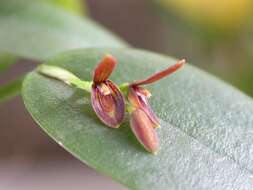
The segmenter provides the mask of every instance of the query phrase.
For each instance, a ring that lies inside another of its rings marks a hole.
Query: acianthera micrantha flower
[[[127,91],[128,109],[127,109],[130,114],[130,126],[138,140],[144,147],[148,151],[152,153],[156,154],[159,148],[158,138],[154,129],[160,126],[160,123],[158,118],[153,111],[147,99],[151,97],[151,93],[146,89],[141,86],[145,85],[150,84],[155,82],[171,74],[176,71],[180,68],[185,64],[185,60],[180,60],[180,61],[166,69],[151,76],[146,79],[136,81],[127,85]]]
[[[124,118],[125,110],[125,103],[124,98],[118,87],[113,82],[108,79],[110,75],[115,67],[117,63],[116,59],[110,55],[106,55],[103,59],[98,65],[95,69],[93,75],[93,81],[91,93],[91,98],[92,106],[97,115],[103,123],[110,127],[114,128],[118,128],[122,122]]]
[[[84,81],[80,79],[72,73],[62,68],[54,66],[44,65],[39,66],[37,70],[42,74],[62,81],[69,85],[72,85],[91,93],[91,103],[94,111],[100,120],[107,126],[113,128],[118,128],[124,119],[126,110],[128,110],[131,129],[139,142],[148,151],[155,154],[159,151],[159,140],[155,130],[161,125],[159,119],[150,107],[148,100],[151,96],[151,93],[142,86],[153,83],[175,72],[185,64],[185,60],[181,60],[164,70],[154,74],[146,79],[137,81],[130,83],[124,83],[118,87],[115,83],[108,79],[117,64],[116,60],[112,55],[107,55],[98,63],[93,72],[93,77],[92,81]],[[125,109],[126,105],[128,109]]]

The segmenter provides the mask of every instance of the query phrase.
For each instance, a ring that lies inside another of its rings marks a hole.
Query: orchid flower
[[[124,119],[125,113],[125,107],[127,104],[127,110],[130,115],[130,126],[137,139],[143,146],[146,150],[154,154],[156,154],[159,148],[159,141],[155,129],[161,125],[158,118],[152,110],[147,99],[151,97],[151,92],[141,86],[153,83],[171,74],[176,71],[184,65],[185,60],[181,60],[174,65],[143,80],[139,80],[129,84],[122,84],[118,89],[117,85],[108,79],[117,64],[116,59],[110,55],[106,55],[93,71],[93,81],[83,81],[73,74],[66,70],[55,66],[43,65],[39,66],[37,70],[42,74],[62,81],[69,85],[72,85],[91,93],[91,103],[94,111],[100,120],[107,126],[113,128],[118,128]],[[125,94],[126,100],[124,97]]]
[[[113,70],[117,64],[116,59],[109,55],[107,55],[97,66],[94,71],[93,77],[93,81],[91,93],[91,98],[92,106],[97,115],[103,123],[110,127],[115,128],[119,127],[124,118],[125,110],[125,103],[124,98],[118,87],[114,83],[108,79]]]
[[[158,150],[159,146],[158,138],[154,129],[160,126],[160,123],[158,118],[152,110],[147,99],[151,97],[151,93],[146,89],[140,86],[153,83],[171,74],[176,71],[180,68],[185,64],[185,60],[180,60],[180,61],[166,69],[151,76],[146,79],[136,81],[132,83],[128,84],[128,89],[127,98],[129,103],[128,108],[130,115],[130,124],[131,128],[138,140],[144,147],[148,151],[155,154]]]

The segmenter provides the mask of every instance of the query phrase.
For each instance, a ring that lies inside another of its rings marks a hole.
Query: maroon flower
[[[129,84],[128,96],[128,100],[130,104],[130,124],[133,131],[140,143],[149,151],[153,153],[157,152],[159,146],[158,144],[158,140],[156,136],[154,128],[159,127],[160,123],[158,118],[152,110],[148,102],[148,98],[151,96],[151,92],[140,86],[155,82],[169,75],[174,72],[180,68],[185,64],[185,60],[181,60],[174,65],[164,70],[153,75],[146,79],[137,81]],[[141,117],[143,118],[136,118]]]
[[[110,55],[106,55],[102,61],[97,66],[94,71],[93,77],[93,81],[91,93],[91,98],[92,106],[97,115],[102,122],[108,126],[114,128],[118,128],[123,120],[125,112],[125,105],[124,98],[122,94],[118,88],[112,81],[108,80],[109,77],[118,62]]]

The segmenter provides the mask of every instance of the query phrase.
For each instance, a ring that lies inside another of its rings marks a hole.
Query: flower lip
[[[128,99],[131,105],[136,108],[142,109],[147,115],[152,122],[153,123],[153,127],[156,128],[160,126],[160,122],[158,118],[151,108],[150,104],[149,106],[148,98],[149,98],[151,94],[145,89],[141,87],[137,86],[129,86]]]
[[[149,84],[157,81],[173,73],[183,66],[186,62],[186,61],[187,60],[183,59],[179,61],[175,64],[162,71],[159,72],[147,78],[148,79],[140,80],[136,81],[131,84],[132,86],[136,86]]]
[[[109,77],[113,71],[117,63],[117,61],[113,56],[108,54],[102,60],[96,67],[93,73],[93,82],[98,84],[104,81],[109,78]]]
[[[91,98],[92,106],[96,114],[103,123],[108,126],[112,128],[118,128],[122,122],[124,118],[125,112],[125,102],[124,98],[122,94],[118,88],[112,81],[108,80],[105,81],[99,84],[93,83],[91,93]],[[102,89],[105,88],[105,93]]]

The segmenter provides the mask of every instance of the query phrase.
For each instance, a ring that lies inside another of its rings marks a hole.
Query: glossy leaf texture
[[[113,178],[130,189],[169,190],[187,189],[192,190],[207,189],[218,190],[223,189],[227,190],[238,189],[251,190],[253,186],[253,105],[252,99],[220,80],[188,64],[182,70],[150,86],[145,86],[153,95],[150,99],[152,108],[161,120],[161,128],[157,129],[160,143],[159,153],[155,156],[145,151],[137,141],[130,129],[128,117],[119,129],[111,129],[103,125],[97,118],[91,107],[90,95],[78,89],[69,86],[59,81],[42,76],[35,71],[29,74],[24,81],[22,95],[26,107],[40,127],[58,143],[83,162],[100,172]],[[169,57],[135,49],[82,49],[62,54],[50,60],[47,64],[60,66],[72,72],[83,79],[90,80],[92,76],[92,70],[105,54],[110,54],[117,58],[119,63],[110,78],[118,84],[124,82],[129,82],[144,78],[173,64],[177,61]]]
[[[21,0],[1,0],[0,5],[0,52],[6,52],[11,53],[17,56],[38,60],[44,60],[49,57],[63,51],[76,48],[84,47],[122,47],[127,45],[124,42],[116,37],[108,31],[91,20],[87,18],[80,17],[77,15],[72,14],[59,7],[45,1]]]

